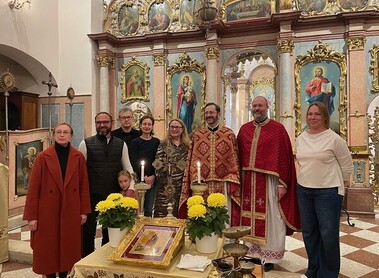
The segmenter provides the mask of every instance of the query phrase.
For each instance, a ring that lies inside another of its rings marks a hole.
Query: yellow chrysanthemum
[[[110,209],[115,207],[116,205],[113,201],[107,200],[103,200],[105,201],[100,201],[96,206],[95,210],[100,212],[101,213],[106,211]]]
[[[200,204],[196,204],[192,206],[188,209],[188,218],[204,218],[206,213],[206,207],[204,205]]]
[[[187,201],[187,207],[189,208],[193,206],[194,205],[203,204],[205,203],[203,197],[198,195],[197,195],[190,197]]]
[[[225,207],[226,205],[226,198],[224,194],[220,193],[212,193],[214,194],[210,194],[207,199],[207,203],[209,207]]]
[[[123,197],[123,195],[119,193],[113,193],[109,194],[106,200],[110,201],[114,201],[120,199],[124,198]]]
[[[129,197],[125,197],[120,200],[120,206],[123,207],[127,208],[138,209],[139,205],[137,200],[133,198]]]

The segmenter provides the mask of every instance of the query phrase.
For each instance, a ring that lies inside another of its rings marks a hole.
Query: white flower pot
[[[213,253],[217,251],[218,241],[218,235],[212,233],[211,236],[205,236],[201,239],[196,238],[196,250],[201,253],[207,253],[205,254]]]
[[[126,228],[122,230],[119,229],[121,228],[112,228],[108,227],[109,243],[110,246],[114,248],[118,247],[119,244],[123,238],[124,238],[128,231],[128,228]]]

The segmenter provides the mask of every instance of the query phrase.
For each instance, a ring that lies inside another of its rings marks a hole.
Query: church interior
[[[211,101],[220,105],[223,124],[237,133],[241,125],[253,119],[251,103],[258,96],[264,96],[269,102],[269,117],[284,125],[294,146],[295,139],[306,127],[306,110],[314,97],[328,96],[318,100],[326,103],[330,116],[332,129],[347,141],[353,160],[354,170],[349,185],[346,189],[341,220],[341,277],[378,277],[379,271],[379,6],[379,0],[81,0],[5,0],[0,3],[0,163],[0,247],[0,277],[32,277],[28,230],[21,218],[27,190],[23,186],[22,157],[30,151],[38,153],[51,144],[51,128],[61,122],[71,123],[74,131],[72,145],[77,147],[82,140],[96,133],[94,118],[99,111],[108,111],[117,120],[119,108],[127,106],[133,110],[136,124],[143,115],[150,114],[155,118],[154,135],[163,140],[171,119],[178,117],[178,88],[184,81],[189,87],[188,100],[194,101],[192,123],[187,127],[190,132],[205,126],[203,106]],[[300,277],[308,265],[300,232],[287,238],[285,259],[276,270],[266,273],[267,277]],[[307,89],[315,76],[326,81],[316,96]],[[116,120],[113,128],[120,126]]]

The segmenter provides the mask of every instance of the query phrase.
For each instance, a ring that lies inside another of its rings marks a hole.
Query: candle
[[[197,177],[199,185],[201,182],[201,176],[200,171],[201,165],[200,161],[197,161]]]
[[[141,182],[145,181],[144,180],[144,173],[145,163],[143,159],[141,162]]]

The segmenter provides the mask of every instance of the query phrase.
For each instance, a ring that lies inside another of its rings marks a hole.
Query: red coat
[[[53,145],[39,154],[34,163],[29,183],[23,219],[28,221],[37,220],[37,230],[31,233],[31,246],[33,250],[33,271],[39,274],[48,274],[58,272],[69,271],[78,260],[80,260],[82,247],[81,238],[81,215],[90,213],[91,209],[90,205],[89,186],[87,171],[86,162],[82,154],[74,148],[70,147],[64,183],[63,182],[61,171],[57,154]]]

